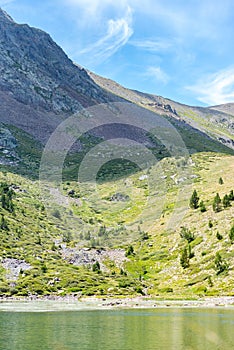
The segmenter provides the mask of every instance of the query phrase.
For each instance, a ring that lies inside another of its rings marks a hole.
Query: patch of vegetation
[[[82,188],[80,183],[68,180],[61,184],[59,191],[68,201],[66,207],[51,196],[50,207],[46,207],[41,199],[38,183],[27,178],[7,172],[0,173],[0,235],[1,249],[0,258],[3,263],[8,259],[23,261],[32,267],[28,270],[22,270],[16,278],[12,279],[11,274],[0,263],[0,295],[24,296],[34,294],[39,296],[51,294],[60,295],[72,294],[83,295],[166,295],[188,297],[199,295],[212,295],[234,293],[231,283],[233,276],[233,258],[232,245],[234,240],[233,217],[233,158],[221,155],[201,154],[193,156],[193,171],[196,175],[196,194],[205,204],[206,212],[189,207],[179,228],[168,229],[167,224],[173,212],[178,192],[178,186],[170,177],[176,173],[176,163],[178,159],[168,158],[161,161],[162,168],[166,178],[166,198],[159,181],[155,181],[147,191],[143,180],[139,180],[143,172],[135,173],[129,177],[108,182],[100,182],[97,186],[99,196]],[[96,252],[95,258],[84,264],[76,265],[76,256],[83,247],[88,252]],[[101,260],[97,258],[103,250],[116,252],[116,258]],[[213,211],[213,202],[217,192],[221,200],[221,211]],[[110,201],[111,196],[118,193],[128,197],[128,201]],[[165,201],[160,215],[155,218],[154,213],[158,203]],[[158,180],[157,168],[152,167],[148,175],[152,174]],[[222,170],[223,183],[221,187],[218,180],[221,175],[221,169],[226,169],[225,175]],[[118,262],[120,248],[123,249],[122,261]],[[230,205],[224,206],[223,199],[228,197]],[[144,204],[150,200],[150,206],[144,212]]]

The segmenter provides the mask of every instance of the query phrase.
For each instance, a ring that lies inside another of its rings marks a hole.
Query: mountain
[[[115,103],[129,101],[143,108],[143,114],[145,109],[150,109],[158,115],[163,114],[168,116],[174,122],[176,127],[182,128],[188,141],[187,133],[191,130],[200,138],[200,130],[207,140],[217,139],[219,143],[211,142],[206,148],[202,149],[200,140],[195,144],[187,146],[198,151],[205,150],[226,150],[220,146],[220,142],[229,147],[234,148],[232,137],[233,116],[213,110],[185,106],[163,98],[129,90],[86,71],[72,62],[58,45],[53,41],[49,35],[41,30],[30,27],[26,24],[19,25],[12,20],[9,15],[0,9],[0,67],[1,71],[0,82],[0,101],[1,105],[0,118],[2,123],[18,128],[40,143],[45,144],[51,134],[62,121],[71,115],[85,108],[103,103],[113,108]],[[25,147],[32,147],[31,141],[26,142],[24,133]],[[106,136],[108,139],[109,133],[114,131],[109,129]],[[22,140],[18,143],[22,145]]]
[[[81,295],[143,295],[178,298],[195,298],[208,295],[233,295],[234,267],[233,243],[234,239],[233,152],[233,104],[204,108],[187,106],[162,97],[127,89],[117,83],[88,71],[73,63],[47,33],[24,24],[20,26],[6,13],[0,9],[0,167],[0,296]],[[63,165],[61,178],[56,177],[60,170],[60,152],[56,153],[57,148],[64,154],[60,144],[70,147],[68,142],[76,140],[76,125],[87,126],[67,156],[62,157]],[[91,176],[77,182],[78,170],[84,163],[83,172]],[[189,206],[193,190],[197,190],[198,206]],[[65,133],[60,132],[59,125],[71,119],[77,124],[66,124]],[[106,141],[112,139],[120,139],[109,152]],[[49,137],[55,133],[57,137],[50,147]],[[39,178],[46,164],[49,171]],[[113,153],[117,144],[118,151],[123,149],[126,153]],[[154,162],[148,162],[150,153],[154,155]],[[125,145],[124,138],[132,142]],[[137,148],[136,142],[145,148]]]
[[[90,78],[85,70],[79,67],[72,62],[58,45],[53,41],[49,35],[41,30],[29,27],[27,24],[20,25],[15,23],[5,12],[0,9],[0,67],[1,71],[0,86],[0,101],[1,105],[0,120],[4,123],[13,125],[25,131],[41,142],[45,142],[50,134],[61,121],[68,116],[86,107],[99,103],[108,103],[121,100],[112,94],[105,91],[101,88]]]
[[[178,125],[178,123],[185,123],[191,126],[195,129],[202,131],[214,139],[233,149],[234,149],[234,103],[230,103],[222,105],[205,108],[201,107],[188,106],[165,98],[164,97],[148,94],[133,90],[126,89],[117,83],[109,79],[97,75],[91,72],[89,72],[90,77],[98,84],[105,89],[142,107],[147,108],[158,114],[167,116]]]

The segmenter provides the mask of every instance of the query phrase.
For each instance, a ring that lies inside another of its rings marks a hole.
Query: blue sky
[[[16,22],[29,24],[47,31],[52,37],[65,51],[73,61],[99,74],[112,79],[129,88],[164,96],[183,103],[202,106],[220,104],[234,101],[234,0],[97,0],[0,0],[0,6],[14,18]]]

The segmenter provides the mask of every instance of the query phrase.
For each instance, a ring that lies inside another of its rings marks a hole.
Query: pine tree
[[[221,199],[218,193],[217,193],[214,199],[213,203],[212,207],[213,205],[213,211],[216,212],[220,212],[221,210]]]
[[[6,220],[3,214],[2,213],[0,220],[0,229],[3,230],[8,230],[8,225]]]
[[[193,209],[197,209],[199,205],[198,206],[199,201],[199,198],[196,190],[194,190],[192,195],[190,199],[190,207]]]
[[[223,201],[222,201],[223,203],[223,207],[226,208],[231,206],[230,199],[229,200],[229,195],[225,194],[224,198],[223,196]]]
[[[7,210],[12,213],[14,212],[14,206],[12,200],[13,195],[14,193],[12,189],[5,183],[1,183],[0,186],[1,204],[3,209]]]
[[[234,201],[234,193],[232,189],[229,194],[229,199],[230,201]]]
[[[184,248],[184,250],[182,252],[180,260],[181,265],[184,269],[189,267],[189,258],[187,248]]]
[[[228,265],[217,251],[215,261],[215,267],[217,271],[216,273],[217,275],[223,272],[228,269]]]

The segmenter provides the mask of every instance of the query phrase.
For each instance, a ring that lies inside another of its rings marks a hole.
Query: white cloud
[[[167,73],[162,70],[161,67],[157,67],[151,66],[150,67],[149,66],[144,74],[145,77],[151,78],[151,80],[155,80],[166,85],[170,79],[170,78]]]
[[[13,2],[15,2],[15,0],[0,0],[0,6],[3,6],[9,4]]]
[[[137,11],[140,11],[142,16],[146,16],[153,19],[158,23],[162,23],[166,26],[168,30],[173,30],[174,35],[184,38],[190,38],[191,41],[195,38],[218,39],[223,31],[224,27],[227,26],[227,20],[231,18],[233,12],[234,6],[233,0],[209,0],[203,1],[191,0],[186,2],[179,0],[144,0],[144,4],[139,0],[129,0],[129,4]]]
[[[119,0],[116,2],[112,0],[61,0],[64,4],[72,9],[77,10],[79,10],[79,15],[78,22],[79,22],[87,26],[87,23],[94,21],[95,22],[102,20],[104,12],[109,9],[114,9],[116,13],[116,11],[122,11],[128,7],[128,1],[126,0]]]
[[[128,7],[124,17],[115,20],[110,18],[107,23],[107,31],[106,35],[97,41],[81,51],[80,54],[87,55],[90,57],[92,62],[97,64],[104,61],[114,54],[118,49],[125,45],[133,33],[132,24],[132,11],[130,7]]]
[[[150,40],[133,40],[129,42],[132,45],[136,47],[147,51],[156,52],[164,51],[170,48],[173,45],[167,40],[162,39],[158,38],[160,39]]]
[[[210,75],[204,77],[195,84],[196,85],[186,87],[186,89],[191,91],[197,94],[197,100],[209,105],[214,105],[226,103],[230,102],[234,102],[234,67],[230,67]]]

